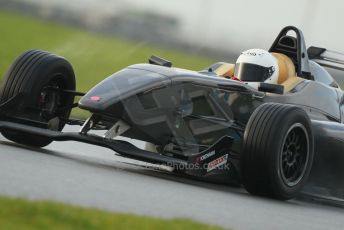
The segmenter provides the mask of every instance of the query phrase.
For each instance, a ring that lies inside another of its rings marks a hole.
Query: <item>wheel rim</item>
[[[283,181],[287,186],[292,187],[296,185],[301,181],[305,174],[307,167],[309,159],[309,136],[305,126],[299,123],[297,123],[290,127],[287,133],[284,138],[283,145],[280,156],[280,172]]]
[[[41,112],[41,117],[45,120],[49,120],[55,117],[59,117],[61,115],[58,109],[61,107],[62,103],[62,99],[61,95],[59,91],[60,90],[64,88],[63,82],[59,76],[57,76],[52,79],[42,88],[39,99],[39,105]]]

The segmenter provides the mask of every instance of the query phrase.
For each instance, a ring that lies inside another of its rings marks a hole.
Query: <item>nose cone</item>
[[[104,111],[112,105],[139,93],[144,92],[148,90],[153,88],[165,86],[171,84],[171,80],[161,74],[142,69],[128,67],[127,68],[115,73],[104,80],[94,87],[84,96],[83,96],[79,102],[79,107],[83,109],[95,112],[95,111],[100,112]]]

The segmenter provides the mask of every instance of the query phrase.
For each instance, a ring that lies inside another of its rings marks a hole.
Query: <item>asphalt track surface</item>
[[[38,150],[18,145],[6,140],[0,135],[0,195],[42,200],[51,200],[89,207],[93,207],[112,211],[166,218],[188,218],[235,229],[322,229],[344,229],[344,208],[321,204],[313,202],[297,200],[282,202],[251,196],[241,188],[236,188],[225,185],[203,182],[177,176],[157,168],[153,168],[141,162],[130,160],[117,156],[111,151],[100,147],[74,142],[56,142],[43,149]],[[141,147],[142,143],[134,142]]]

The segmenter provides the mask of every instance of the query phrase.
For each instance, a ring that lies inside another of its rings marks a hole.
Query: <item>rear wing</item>
[[[307,52],[310,60],[312,60],[325,67],[331,68],[339,70],[344,71],[344,53],[337,52],[335,51],[331,51],[324,48],[314,47],[312,46],[308,48]]]

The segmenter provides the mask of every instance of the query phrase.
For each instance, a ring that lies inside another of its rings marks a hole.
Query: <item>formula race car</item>
[[[172,67],[172,63],[162,58],[152,56],[149,60],[149,64],[136,64],[123,69],[108,77],[86,93],[76,92],[74,72],[71,65],[62,57],[41,50],[32,50],[24,53],[15,60],[4,77],[0,97],[0,130],[3,136],[12,141],[22,144],[37,147],[43,147],[54,141],[65,141],[72,140],[106,147],[111,149],[121,156],[151,163],[169,166],[177,172],[200,178],[215,179],[219,177],[225,178],[229,183],[243,185],[249,193],[284,200],[296,197],[304,185],[318,175],[312,176],[312,172],[319,172],[318,168],[323,168],[325,173],[337,172],[330,177],[344,182],[344,173],[338,173],[344,165],[344,98],[342,90],[324,67],[344,70],[344,55],[321,48],[314,47],[306,48],[302,32],[297,28],[290,26],[282,30],[268,51],[274,54],[279,63],[278,82],[274,84],[263,82],[256,87],[236,79],[233,75],[235,64],[217,63],[199,72]],[[86,120],[71,119],[70,113],[74,106],[89,111],[92,115]],[[140,149],[126,141],[116,139],[117,135],[148,142],[150,147],[146,149]],[[62,132],[65,124],[82,126],[79,132]],[[104,130],[104,135],[97,135],[91,130]],[[76,96],[83,96],[79,101],[75,102]]]

